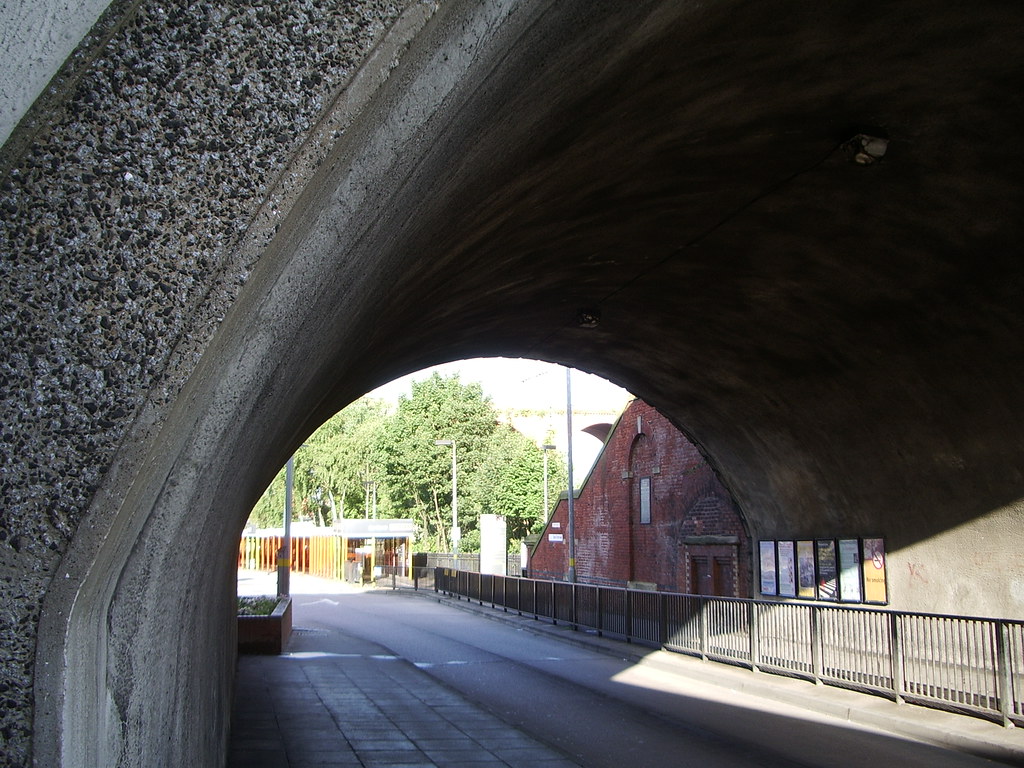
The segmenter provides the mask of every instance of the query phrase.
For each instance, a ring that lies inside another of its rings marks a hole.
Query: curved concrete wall
[[[3,623],[5,760],[49,765],[217,764],[223,757],[231,690],[233,550],[250,505],[295,446],[331,413],[380,382],[431,363],[480,354],[527,355],[574,364],[618,381],[657,407],[700,444],[745,512],[754,538],[881,535],[888,539],[893,604],[910,609],[1021,615],[1023,361],[1019,353],[1024,275],[1014,255],[1021,238],[1020,29],[1024,9],[996,2],[937,9],[922,0],[824,8],[800,3],[551,2],[335,3],[300,0],[264,7],[139,5],[118,21],[113,39],[24,153],[5,159],[0,297],[6,344],[0,357],[4,511],[0,529]],[[842,146],[852,132],[871,129],[891,135],[885,162],[868,168],[849,161]],[[576,324],[581,307],[601,311],[597,329]]]
[[[101,14],[109,4],[109,0],[93,0],[84,2],[42,3],[35,0],[12,0],[0,6],[0,145],[6,142],[15,127],[74,50],[93,28]]]

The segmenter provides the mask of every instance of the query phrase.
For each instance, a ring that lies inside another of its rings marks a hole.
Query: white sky
[[[565,367],[535,360],[502,358],[475,358],[446,364],[423,370],[395,380],[371,392],[367,396],[396,402],[400,394],[409,394],[412,382],[428,378],[435,369],[442,375],[458,373],[463,383],[478,382],[499,411],[527,409],[560,412],[560,416],[545,422],[542,429],[551,429],[555,432],[554,443],[564,456],[567,447],[565,410],[567,392]],[[613,422],[632,397],[628,392],[597,376],[573,369],[571,376],[573,414],[573,447],[574,481],[578,485],[589,470],[601,448],[601,442],[580,430],[599,420]],[[528,434],[528,426],[516,424],[521,431]],[[545,436],[530,434],[535,440],[542,441]]]

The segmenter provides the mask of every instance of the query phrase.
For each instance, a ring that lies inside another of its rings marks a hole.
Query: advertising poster
[[[796,579],[796,562],[795,545],[793,541],[779,541],[777,547],[778,587],[778,595],[786,597],[795,597],[797,588]]]
[[[840,600],[846,602],[862,602],[861,588],[860,548],[858,539],[841,539],[838,543]]]
[[[836,553],[836,546],[834,540],[816,540],[817,578],[817,596],[819,600],[838,600],[838,577]]]
[[[761,594],[768,595],[777,595],[776,565],[775,546],[775,541],[760,541],[760,588]]]
[[[886,560],[884,540],[880,538],[868,538],[862,540],[863,560],[863,585],[864,591],[863,598],[866,603],[887,604]]]
[[[798,541],[796,545],[798,572],[798,596],[802,598],[814,599],[816,595],[815,560],[814,547],[812,540]]]

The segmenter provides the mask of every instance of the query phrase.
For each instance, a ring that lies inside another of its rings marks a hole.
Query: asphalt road
[[[887,734],[803,709],[707,685],[490,619],[423,597],[377,590],[350,594],[294,595],[294,624],[300,631],[312,630],[327,643],[333,633],[369,641],[451,688],[470,701],[589,768],[637,768],[673,766],[787,766],[827,766],[831,768],[878,766],[934,768],[992,766],[996,763]]]

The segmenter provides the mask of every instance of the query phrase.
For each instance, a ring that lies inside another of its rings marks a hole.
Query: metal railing
[[[422,553],[413,558],[424,557],[426,567],[438,567],[466,571],[475,572],[480,570],[480,553]],[[508,554],[506,558],[506,575],[516,577],[521,576],[521,556],[517,554]]]
[[[1001,722],[1003,726],[1024,725],[1024,621],[926,614],[819,603],[794,603],[655,592],[492,575],[438,568],[434,570],[434,590],[524,614],[674,651],[763,671],[882,695],[891,699],[971,714]]]

